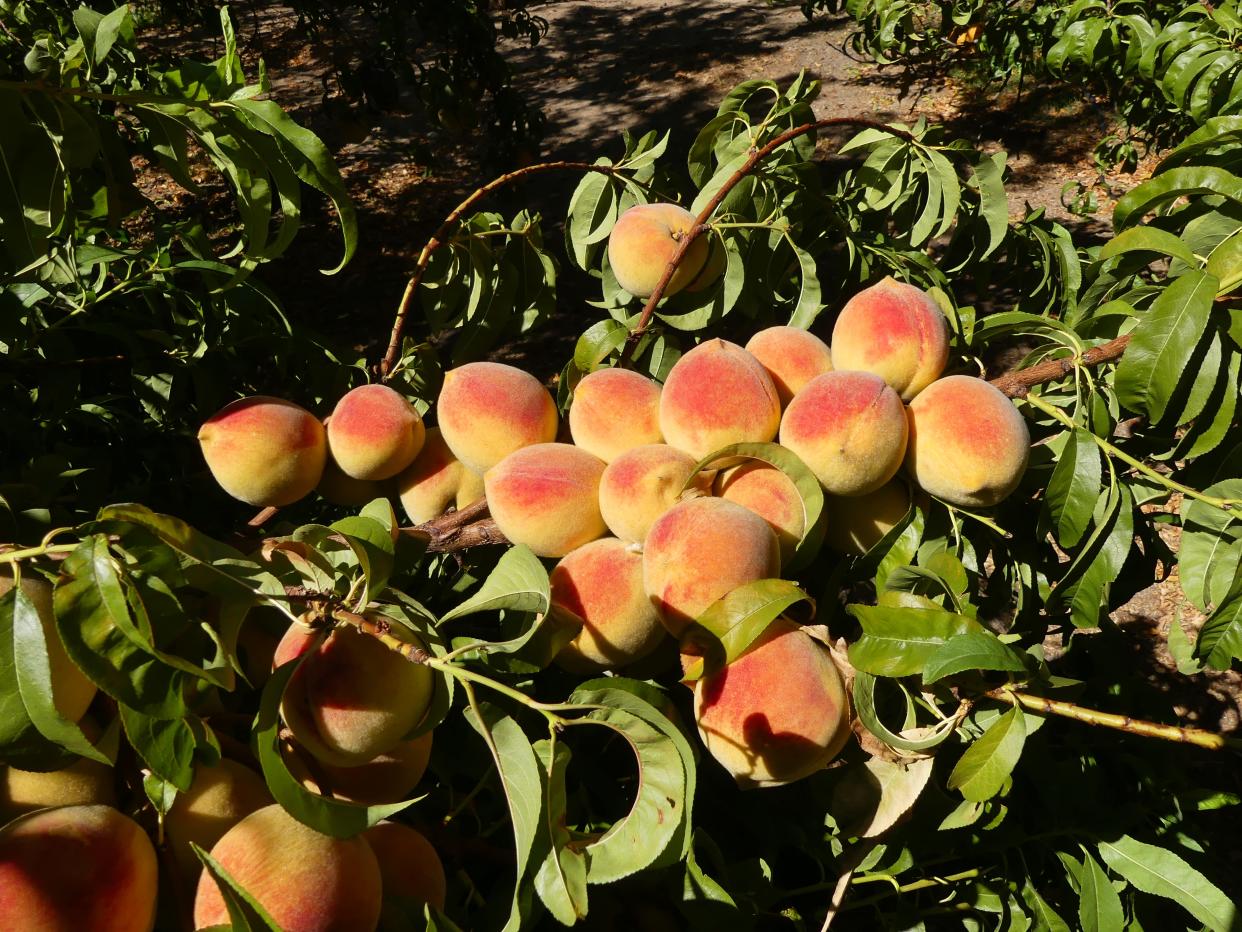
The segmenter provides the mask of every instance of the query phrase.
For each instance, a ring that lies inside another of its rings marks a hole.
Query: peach
[[[425,431],[421,416],[408,400],[392,388],[381,384],[368,384],[351,389],[339,400],[327,422],[327,440],[331,456],[343,473],[356,479],[378,481],[393,477],[411,463],[423,446]]]
[[[393,749],[421,721],[432,699],[434,678],[429,668],[412,662],[370,636],[351,626],[340,626],[317,645],[290,679],[282,703],[282,712],[295,738],[321,761],[339,766],[357,766]],[[418,644],[417,638],[395,625],[389,633]]]
[[[1000,503],[1014,491],[1023,477],[1029,457],[1030,437],[1026,422],[1007,395],[980,378],[960,375],[939,379],[919,394],[909,406],[910,443],[906,456],[906,470],[922,489],[951,504],[966,508],[987,507]]]
[[[327,453],[326,434],[322,423],[307,410],[289,401],[268,396],[251,396],[231,402],[204,423],[198,433],[202,453],[213,476],[226,493],[248,504],[260,507],[290,505],[316,489],[323,472]]]
[[[835,369],[871,372],[882,378],[907,402],[940,376],[948,360],[949,335],[946,317],[931,297],[918,287],[887,277],[855,295],[841,310],[835,323],[832,336],[832,361]]]
[[[364,837],[341,839],[324,835],[299,822],[277,804],[252,812],[225,833],[209,853],[229,875],[259,903],[285,932],[324,932],[347,929],[374,930],[379,920],[382,893],[381,876],[375,855]],[[200,878],[194,905],[194,925],[198,930],[229,923],[229,916],[215,879],[205,870]]]
[[[609,264],[620,286],[635,297],[648,298],[653,294],[677,248],[679,241],[693,229],[695,216],[676,204],[660,203],[633,206],[621,214],[610,232],[607,249]],[[690,246],[664,291],[664,295],[673,295],[696,280],[709,257],[710,243],[707,235],[700,235]]]
[[[485,486],[483,476],[462,466],[459,482],[455,497],[455,508],[460,510],[476,502],[485,496]]]
[[[439,428],[429,428],[426,433],[425,444],[416,459],[396,479],[397,494],[410,521],[415,524],[422,524],[443,514],[457,495],[464,469],[445,442]]]
[[[442,910],[446,902],[447,882],[442,861],[432,844],[418,831],[405,824],[382,820],[362,834],[372,849],[379,865],[385,896],[394,895],[422,904],[428,903]]]
[[[554,441],[558,422],[556,407],[551,395],[535,377],[515,367],[491,362],[474,362],[446,372],[438,402],[437,416],[442,437],[455,456],[468,468],[481,475],[513,452],[525,446]]]
[[[726,250],[719,238],[706,231],[701,238],[709,240],[708,256],[697,276],[683,289],[688,293],[695,293],[702,292],[716,283],[727,268],[728,258]]]
[[[829,496],[824,503],[827,516],[825,542],[829,548],[840,554],[860,556],[866,553],[906,516],[910,506],[910,491],[902,480],[894,479],[874,491],[861,496],[849,497]]]
[[[676,504],[654,522],[644,544],[644,585],[663,623],[677,637],[714,602],[742,584],[780,575],[780,551],[776,536],[763,518],[735,503],[716,498],[693,498]]]
[[[706,748],[743,788],[779,785],[799,780],[823,768],[840,752],[850,735],[849,708],[842,679],[828,649],[786,618],[777,619],[735,661],[695,682],[694,708],[700,735]]]
[[[606,467],[601,477],[599,493],[600,512],[610,531],[624,541],[642,543],[655,520],[676,503],[683,488],[692,475],[696,461],[690,454],[661,443],[637,447],[622,454]]]
[[[835,371],[815,378],[793,399],[782,418],[779,442],[802,459],[828,493],[841,496],[861,495],[875,490],[893,477],[901,465],[907,442],[907,427],[904,407],[897,395],[879,376],[863,372]]]
[[[333,504],[345,507],[360,507],[375,499],[385,495],[384,486],[378,482],[354,478],[344,473],[329,455],[316,490],[322,498]]]
[[[232,760],[222,759],[214,766],[197,766],[189,791],[177,795],[164,823],[167,842],[183,879],[190,883],[196,882],[201,869],[201,863],[190,847],[192,842],[209,851],[229,829],[250,813],[272,804],[273,800],[263,779],[254,771]]]
[[[428,731],[416,738],[398,743],[394,748],[360,765],[340,768],[320,761],[307,762],[304,755],[310,753],[289,743],[282,745],[282,755],[292,774],[310,790],[343,800],[368,805],[378,805],[407,800],[427,769],[432,746],[432,732]]]
[[[599,508],[599,486],[605,463],[591,454],[569,444],[543,443],[516,450],[484,475],[486,496],[491,514],[499,528],[512,543],[526,545],[540,557],[562,557],[579,546],[604,535],[606,528]]]
[[[76,762],[63,769],[47,772],[24,771],[14,767],[0,768],[0,824],[25,813],[48,807],[97,804],[115,805],[114,770],[105,764],[86,758],[79,758]]]
[[[0,928],[12,930],[89,930],[93,932],[148,932],[154,925],[158,874],[156,853],[148,837],[134,821],[105,804],[46,809],[17,818],[0,830]]]
[[[765,442],[775,439],[781,418],[780,400],[772,379],[758,360],[740,346],[720,339],[713,339],[700,344],[680,358],[671,369],[661,394],[659,413],[661,430],[666,442],[700,459],[727,445],[743,442]]]
[[[775,385],[783,408],[810,381],[818,375],[833,371],[832,358],[829,347],[818,337],[806,330],[790,326],[775,326],[756,332],[744,347],[755,357],[770,375]]]
[[[780,546],[782,564],[787,564],[791,559],[806,529],[806,512],[801,498],[793,481],[780,470],[769,464],[753,460],[720,472],[713,487],[716,495],[747,508],[764,519],[776,535]]]
[[[588,543],[566,555],[551,572],[552,603],[582,621],[582,631],[556,656],[557,664],[574,673],[590,673],[619,668],[649,655],[659,646],[666,633],[645,590],[643,580],[643,557],[638,547],[614,538],[606,538]]]
[[[659,422],[660,387],[656,382],[636,372],[617,368],[598,370],[587,375],[576,386],[568,418],[573,443],[609,463],[625,451],[641,445],[660,443],[662,439]]]
[[[96,687],[69,657],[55,624],[52,585],[28,568],[22,575],[21,590],[33,602],[42,626],[49,664],[54,706],[63,718],[76,723],[83,718],[97,691]],[[10,570],[0,568],[0,598],[14,587]]]

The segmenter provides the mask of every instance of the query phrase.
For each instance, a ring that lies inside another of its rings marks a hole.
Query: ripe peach
[[[385,495],[384,486],[378,482],[354,478],[344,473],[329,455],[325,463],[324,470],[316,489],[320,496],[330,503],[345,507],[360,507],[375,499]]]
[[[556,657],[558,665],[575,673],[590,673],[619,668],[651,654],[664,638],[666,633],[644,588],[642,555],[638,547],[614,538],[606,538],[588,543],[565,556],[551,572],[552,603],[582,620],[582,630]]]
[[[677,502],[680,493],[693,472],[696,461],[690,454],[663,444],[653,444],[634,448],[622,454],[605,469],[601,477],[599,493],[600,512],[610,531],[624,541],[642,543],[655,520]]]
[[[909,489],[903,481],[894,479],[874,491],[861,496],[849,497],[828,496],[824,505],[827,516],[825,542],[829,548],[840,554],[861,556],[877,543],[908,513],[910,505]]]
[[[434,427],[427,430],[422,450],[410,466],[397,477],[396,486],[401,503],[410,521],[415,524],[422,524],[443,514],[454,500],[460,486],[464,469],[445,442],[439,429]]]
[[[711,755],[732,774],[742,788],[778,785],[798,780],[821,769],[838,754],[850,736],[849,709],[842,679],[827,648],[792,622],[783,618],[775,620],[753,644],[730,664],[696,682],[694,706],[700,736]]]
[[[432,732],[428,731],[413,739],[400,742],[392,749],[360,765],[347,767],[334,766],[318,760],[313,761],[313,772],[303,755],[310,753],[294,746],[291,742],[282,745],[282,755],[292,774],[309,789],[343,800],[368,805],[380,805],[408,799],[428,767],[432,744]]]
[[[576,386],[568,418],[573,443],[608,463],[627,450],[642,445],[660,443],[659,409],[660,387],[656,382],[636,372],[617,368],[598,370],[587,375]]]
[[[694,226],[695,216],[678,205],[663,203],[633,206],[621,214],[610,233],[608,243],[608,260],[619,285],[635,297],[647,298],[653,293],[680,241]],[[693,282],[703,268],[709,256],[710,244],[707,236],[701,235],[691,245],[665,289],[665,296],[674,294]]]
[[[461,470],[459,483],[455,497],[455,508],[460,510],[476,502],[485,496],[485,486],[483,476],[463,466]]]
[[[960,375],[946,377],[927,387],[909,405],[910,441],[906,456],[906,470],[923,489],[948,503],[967,508],[993,506],[1009,496],[1021,481],[1029,458],[1030,437],[1026,422],[1007,395],[980,378]]]
[[[29,569],[22,576],[21,591],[33,602],[43,628],[50,670],[54,705],[62,717],[72,722],[77,722],[82,719],[97,691],[96,687],[69,657],[55,624],[52,585]],[[6,568],[0,571],[0,598],[13,588],[11,572]]]
[[[327,448],[325,431],[321,422],[302,407],[285,400],[268,396],[252,396],[231,402],[204,423],[198,434],[203,455],[214,478],[230,496],[257,507],[290,505],[315,489],[323,473]]]
[[[20,817],[0,829],[0,928],[14,930],[89,930],[93,932],[148,932],[154,924],[158,874],[156,854],[150,840],[137,824],[115,809],[104,805],[86,805],[43,810]]]
[[[699,345],[682,356],[671,369],[661,395],[659,412],[661,429],[667,443],[701,458],[727,445],[742,442],[766,442],[774,439],[780,424],[781,409],[776,387],[764,367],[741,346],[719,339],[713,339]]]
[[[274,802],[264,781],[256,772],[232,760],[222,759],[214,766],[197,766],[189,791],[177,795],[165,819],[165,828],[168,844],[183,879],[190,883],[197,881],[202,864],[189,846],[192,842],[209,851],[229,829],[247,815]]]
[[[782,564],[787,564],[792,557],[806,529],[806,515],[802,500],[793,481],[780,470],[766,463],[752,460],[721,472],[715,480],[714,491],[717,496],[747,508],[764,519],[776,534],[780,547]]]
[[[434,847],[420,832],[405,824],[382,820],[362,834],[374,852],[379,866],[385,896],[394,895],[421,903],[428,903],[439,909],[445,908],[447,882],[443,864]]]
[[[561,557],[585,543],[602,536],[606,530],[599,506],[599,483],[606,464],[592,454],[568,444],[544,443],[522,448],[511,454],[484,475],[485,489],[490,512],[499,528],[512,543],[528,545],[539,557]]]
[[[381,384],[368,384],[351,389],[338,401],[327,423],[327,439],[331,456],[342,471],[353,478],[374,481],[391,478],[411,463],[423,445],[425,431],[421,416],[410,402],[392,388]]]
[[[474,362],[446,372],[438,403],[437,416],[443,439],[455,456],[468,468],[482,474],[516,450],[529,445],[554,441],[557,431],[557,411],[552,397],[533,375],[511,366],[488,362]]]
[[[225,833],[209,853],[240,886],[251,894],[285,932],[323,932],[340,929],[373,930],[379,920],[382,891],[380,872],[376,858],[364,837],[341,839],[323,835],[298,821],[277,804],[252,812]],[[197,930],[230,923],[217,883],[206,870],[200,877],[194,908],[194,923]]]
[[[783,408],[810,381],[818,375],[833,371],[832,358],[829,347],[818,337],[806,330],[790,326],[773,326],[755,333],[744,348],[753,355],[767,371],[773,380]]]
[[[781,422],[780,442],[803,460],[830,494],[846,496],[865,494],[878,488],[894,476],[901,465],[907,442],[907,428],[904,407],[894,391],[878,376],[863,372],[835,371],[814,378],[790,403]]]
[[[832,335],[832,361],[835,369],[871,372],[883,378],[899,395],[903,401],[908,401],[941,375],[948,360],[949,334],[945,315],[928,294],[915,286],[888,277],[850,298],[839,314]]]
[[[644,544],[644,583],[648,594],[666,628],[677,637],[712,603],[740,585],[780,575],[780,554],[777,538],[765,520],[742,506],[717,498],[693,498],[674,505],[652,525]]]
[[[333,630],[303,662],[289,682],[282,703],[282,711],[290,729],[299,742],[324,762],[341,766],[357,766],[393,749],[422,719],[432,699],[434,680],[428,667],[413,663],[372,637],[348,625]],[[416,642],[416,638],[394,625],[391,634]]]
[[[113,768],[94,760],[79,758],[76,763],[57,771],[45,772],[26,771],[11,767],[0,770],[0,824],[19,815],[47,807],[96,804],[116,805]]]

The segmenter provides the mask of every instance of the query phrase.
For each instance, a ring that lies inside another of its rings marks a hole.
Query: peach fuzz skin
[[[442,862],[434,847],[420,832],[402,823],[382,821],[362,834],[375,854],[380,869],[384,894],[393,894],[422,903],[429,903],[439,909],[444,909],[447,892],[447,880]]]
[[[701,497],[679,502],[654,523],[644,543],[644,585],[663,624],[677,638],[714,602],[738,586],[762,579],[779,577],[781,564],[778,539],[764,520],[746,508],[723,499]]]
[[[444,441],[439,428],[427,429],[423,447],[413,462],[395,480],[396,490],[406,515],[413,524],[422,524],[442,515],[454,501],[460,487],[465,470]]]
[[[209,852],[233,878],[257,900],[285,932],[335,932],[339,930],[374,930],[379,920],[382,893],[381,876],[375,855],[364,837],[338,839],[323,835],[297,821],[277,804],[254,811],[231,828]],[[200,878],[194,905],[194,923],[196,930],[229,923],[228,913],[215,880],[205,871]]]
[[[696,461],[687,453],[662,443],[633,448],[621,455],[604,470],[600,481],[599,496],[601,514],[610,531],[624,541],[642,543],[655,520],[676,503],[687,481],[692,475]]]
[[[599,507],[599,484],[605,465],[598,457],[569,444],[549,443],[530,446],[516,451],[484,475],[485,490],[490,512],[500,530],[513,544],[524,544],[540,557],[562,557],[579,546],[604,535],[606,529]]]
[[[927,293],[914,286],[887,277],[849,299],[839,314],[832,335],[832,361],[835,369],[866,371],[880,376],[907,402],[940,376],[947,363],[949,350],[947,322],[943,312]]]
[[[273,802],[264,780],[254,771],[232,760],[222,758],[214,767],[197,765],[189,792],[179,793],[165,819],[166,839],[183,879],[191,883],[196,882],[201,871],[201,863],[190,847],[191,842],[209,851],[232,826],[249,814]]]
[[[777,536],[780,545],[782,564],[788,564],[806,529],[806,516],[801,498],[793,481],[780,470],[767,463],[752,461],[727,469],[719,474],[714,485],[715,495],[747,508],[765,520]]]
[[[552,603],[582,621],[582,631],[557,655],[556,664],[574,673],[591,673],[620,668],[649,655],[659,646],[666,633],[645,591],[643,580],[643,557],[638,548],[613,537],[591,542],[573,551],[561,560],[551,573]]]
[[[743,442],[766,442],[774,439],[780,426],[781,408],[777,390],[766,369],[749,353],[740,346],[720,339],[713,339],[700,344],[680,358],[671,369],[662,391],[660,405],[660,425],[665,441],[699,459],[728,445]]]
[[[89,930],[93,932],[149,932],[154,926],[158,876],[156,853],[148,837],[134,821],[107,805],[89,805],[42,810],[9,822],[0,833],[0,928],[10,930]]]
[[[556,407],[551,395],[535,377],[524,371],[509,365],[476,361],[446,372],[437,405],[436,412],[441,435],[451,451],[468,468],[481,475],[516,450],[534,444],[552,442],[556,438],[558,422]]]
[[[781,423],[780,442],[803,460],[829,494],[844,496],[862,495],[877,489],[894,476],[901,465],[907,442],[907,426],[904,407],[894,391],[877,376],[861,372],[836,371],[816,377],[796,396],[787,409]]]
[[[744,348],[753,355],[768,372],[776,386],[782,407],[787,406],[790,401],[809,381],[817,376],[833,370],[831,350],[821,339],[808,331],[790,326],[775,326],[756,332],[747,343]]]
[[[807,635],[794,623],[782,617],[773,622],[749,648],[727,666],[696,682],[694,705],[699,734],[711,755],[731,774],[742,788],[779,785],[799,780],[825,767],[840,751],[850,736],[849,709],[843,681],[826,646]]]
[[[327,424],[327,438],[331,457],[341,471],[354,479],[378,481],[393,477],[411,463],[424,445],[425,430],[421,417],[410,403],[396,391],[384,385],[372,384],[353,388],[339,400]]]
[[[282,506],[294,503],[315,489],[323,473],[327,451],[325,430],[321,422],[308,411],[293,403],[269,396],[253,396],[233,401],[207,420],[199,430],[198,437],[205,460],[214,478],[229,496],[257,507]]]
[[[661,442],[659,419],[660,386],[652,380],[634,371],[614,368],[597,370],[585,376],[574,389],[573,401],[567,417],[574,444],[609,463],[626,451],[635,447]]]
[[[610,234],[607,248],[609,264],[620,286],[635,297],[646,298],[652,294],[677,249],[680,238],[693,228],[695,217],[685,209],[675,204],[647,204],[633,206],[620,215]],[[710,249],[709,237],[700,235],[690,246],[663,293],[671,296],[694,282],[707,261]]]
[[[1007,395],[981,379],[969,376],[949,376],[932,384],[915,398],[908,409],[910,438],[906,459],[906,471],[925,491],[949,503],[964,508],[991,507],[1007,498],[1021,481],[1029,458],[1030,437],[1026,422]]]
[[[427,731],[415,738],[401,742],[392,749],[359,766],[341,767],[315,760],[315,775],[308,769],[305,757],[309,752],[289,741],[281,745],[282,756],[294,777],[313,792],[343,800],[368,805],[379,805],[398,802],[409,798],[426,770],[430,759],[433,732]],[[316,780],[316,775],[322,776],[327,788]]]

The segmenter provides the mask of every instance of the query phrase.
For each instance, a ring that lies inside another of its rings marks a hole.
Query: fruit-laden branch
[[[399,355],[403,331],[414,296],[426,270],[431,257],[448,239],[458,221],[480,201],[493,192],[530,175],[551,171],[595,172],[607,175],[617,175],[624,171],[623,167],[571,161],[555,161],[531,165],[500,176],[473,192],[452,211],[420,251],[413,274],[407,284],[400,302],[385,354],[379,365],[379,373],[385,381],[392,371]]]
[[[708,220],[730,192],[766,158],[782,146],[799,137],[821,129],[837,126],[852,126],[879,130],[913,143],[916,137],[907,132],[880,122],[858,117],[839,117],[825,119],[801,125],[778,135],[760,148],[751,148],[749,157],[726,181],[695,218],[694,225],[681,238],[654,290],[647,300],[635,329],[630,334],[621,354],[621,365],[625,366],[630,359],[639,340],[648,327],[654,311],[690,246],[707,228]]]
[[[1058,379],[1068,375],[1076,368],[1084,366],[1093,366],[1117,360],[1123,355],[1131,337],[1127,334],[1090,349],[1079,355],[1044,361],[1036,365],[1010,372],[993,380],[991,384],[1011,398],[1025,398],[1031,387]]]
[[[1211,750],[1242,750],[1242,740],[1197,728],[1162,724],[1082,707],[1066,702],[1001,687],[987,692],[985,696],[1038,712],[1064,717],[1088,724],[1178,743],[1184,743]]]
[[[457,551],[490,544],[508,544],[508,540],[489,516],[486,499],[480,499],[475,503],[418,526],[400,529],[403,534],[424,539],[428,552],[443,553]]]

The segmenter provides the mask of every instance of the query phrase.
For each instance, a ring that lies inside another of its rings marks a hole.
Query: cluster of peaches
[[[204,849],[286,929],[407,927],[385,908],[415,915],[425,902],[444,908],[446,876],[437,851],[419,831],[405,824],[383,821],[350,840],[330,837],[305,826],[274,802],[261,775],[242,763],[225,757],[212,765],[198,763],[189,790],[177,794],[160,827],[162,857],[142,826],[119,810],[114,769],[86,757],[61,770],[38,772],[9,766],[0,773],[0,869],[0,930],[79,929],[94,932],[149,932],[156,922],[157,890],[175,891],[174,900],[192,906],[195,929],[229,924],[229,915],[215,880],[202,869],[191,843]],[[311,789],[351,801],[377,805],[407,798],[425,771],[430,753],[430,732],[406,741],[404,735],[425,713],[431,690],[430,674],[352,629],[319,635],[296,623],[276,648],[275,665],[312,650],[285,692],[285,711],[293,735],[281,748],[290,770]],[[56,709],[66,720],[76,721],[90,740],[99,740],[100,730],[88,713],[96,688],[68,658],[53,626],[51,587],[41,579],[23,578],[22,589],[35,605],[45,629]],[[13,585],[11,579],[0,578],[0,595]]]

